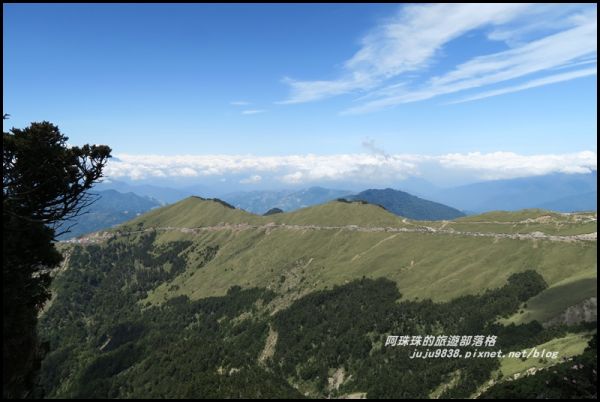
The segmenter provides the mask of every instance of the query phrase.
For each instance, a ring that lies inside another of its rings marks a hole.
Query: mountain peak
[[[350,197],[353,200],[359,200],[378,205],[391,212],[397,215],[412,219],[421,220],[439,220],[454,219],[465,215],[461,211],[439,203],[419,198],[408,193],[390,188],[383,189],[369,189]]]
[[[126,224],[127,227],[174,227],[187,228],[218,225],[222,223],[254,223],[259,222],[261,217],[243,210],[237,209],[228,203],[216,198],[208,199],[197,196],[190,196],[180,201],[154,210],[131,221]]]

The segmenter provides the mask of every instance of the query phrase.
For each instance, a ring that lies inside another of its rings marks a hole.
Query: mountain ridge
[[[477,213],[493,210],[516,210],[541,206],[563,200],[561,208],[564,212],[577,211],[580,198],[590,193],[597,191],[597,170],[587,173],[581,173],[573,174],[559,173],[510,179],[493,180],[473,183],[441,190],[427,194],[429,199],[459,208]],[[564,203],[564,198],[570,199],[575,203]]]
[[[143,197],[131,192],[123,193],[116,190],[109,189],[93,193],[92,196],[96,199],[89,207],[85,208],[82,214],[63,224],[64,227],[70,227],[70,231],[58,237],[58,240],[65,240],[108,228],[115,225],[128,221],[135,217],[161,205],[158,200],[148,197]]]
[[[596,213],[562,214],[539,210],[494,213],[441,221],[416,221],[399,217],[381,207],[361,201],[335,201],[294,211],[263,216],[236,209],[218,199],[191,198],[160,208],[98,235],[95,241],[59,244],[66,256],[65,265],[55,277],[56,296],[41,319],[42,332],[52,340],[51,351],[44,364],[42,379],[52,397],[212,396],[219,397],[249,396],[340,397],[352,395],[387,398],[402,392],[413,397],[425,397],[448,382],[446,360],[409,360],[406,349],[383,347],[388,334],[428,334],[441,328],[448,333],[497,333],[503,349],[523,349],[558,339],[555,346],[568,357],[575,352],[558,342],[569,331],[579,331],[575,341],[578,351],[586,340],[582,332],[588,327],[566,327],[559,323],[546,330],[536,319],[551,321],[556,315],[596,295],[596,240],[576,237],[596,230]],[[451,363],[470,376],[456,379],[457,385],[440,394],[449,397],[470,397],[503,367],[496,359],[484,359],[474,364],[464,358]],[[389,378],[381,375],[400,372],[408,366],[417,374],[398,384],[396,374]],[[423,388],[416,377],[426,373],[431,383]],[[341,384],[337,390],[327,385],[334,380]],[[549,309],[541,301],[551,298]],[[571,297],[556,299],[567,292]]]
[[[349,199],[356,200],[360,200],[379,205],[391,212],[399,216],[417,220],[440,220],[457,218],[465,215],[464,213],[456,209],[443,204],[427,200],[402,191],[389,188],[384,189],[369,189],[349,197]]]

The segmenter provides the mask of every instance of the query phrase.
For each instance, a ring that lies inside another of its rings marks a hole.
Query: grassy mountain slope
[[[527,209],[519,211],[495,211],[456,219],[452,221],[432,222],[428,226],[450,230],[492,233],[529,233],[540,232],[550,235],[573,235],[597,232],[597,217],[596,213],[563,214],[540,209]]]
[[[542,344],[534,346],[539,350],[546,350],[558,353],[561,358],[570,358],[582,354],[587,346],[592,334],[584,332],[567,334],[563,337],[556,338]],[[521,374],[533,369],[545,369],[554,365],[557,363],[556,359],[528,359],[524,360],[518,359],[504,359],[498,371],[504,377],[509,377],[520,376]]]
[[[378,206],[356,202],[333,202],[292,212],[265,216],[254,215],[217,201],[192,197],[170,206],[154,210],[101,236],[62,246],[67,256],[65,266],[54,282],[56,296],[41,319],[41,333],[49,339],[51,352],[44,363],[42,381],[50,397],[303,397],[340,397],[359,394],[374,398],[425,398],[433,394],[446,398],[471,397],[501,371],[523,370],[524,365],[492,359],[408,359],[412,349],[383,347],[387,335],[470,334],[495,334],[503,351],[548,344],[570,354],[581,350],[580,334],[590,327],[558,325],[547,329],[523,315],[549,320],[578,301],[569,295],[575,290],[596,291],[596,240],[552,239],[542,235],[520,238],[509,237],[516,222],[520,230],[580,232],[572,227],[595,223],[593,214],[550,215],[545,210],[502,213],[442,222],[412,221],[398,217]],[[446,230],[455,224],[474,231],[493,224],[505,232],[462,232]],[[579,341],[563,340],[573,334]]]
[[[333,201],[327,203],[279,215],[272,218],[274,222],[296,225],[346,226],[349,225],[354,225],[366,227],[403,227],[408,226],[402,219],[390,213],[384,209],[378,206],[357,202]]]
[[[502,322],[509,323],[521,323],[536,320],[541,322],[545,322],[559,315],[565,310],[565,306],[577,306],[592,298],[597,298],[597,267],[591,267],[587,270],[583,270],[561,281],[554,283],[550,287],[534,297],[517,313]]]
[[[162,227],[171,227],[186,228],[217,225],[221,223],[228,223],[232,224],[243,223],[257,223],[262,222],[260,217],[244,211],[227,206],[220,202],[192,196],[173,204],[152,211],[145,215],[126,223],[120,228],[123,230],[129,230],[133,228]]]
[[[199,270],[193,257],[187,262],[185,272],[150,292],[147,300],[157,304],[177,295],[186,295],[194,299],[225,294],[228,288],[234,285],[245,287],[268,286],[292,300],[314,289],[322,289],[363,277],[385,277],[394,281],[406,297],[430,298],[442,301],[500,286],[510,274],[534,268],[539,271],[551,287],[582,273],[595,273],[596,241],[560,242],[539,238],[523,240],[497,237],[493,233],[524,233],[541,232],[553,235],[569,235],[596,231],[594,214],[570,215],[554,214],[541,210],[491,213],[444,222],[417,222],[402,219],[377,206],[358,202],[332,202],[288,213],[260,216],[230,208],[216,201],[191,197],[176,204],[153,211],[118,228],[122,231],[153,228],[194,228],[207,226],[211,228],[192,233],[177,230],[159,231],[156,242],[189,241],[199,247],[208,245],[220,248],[214,259]],[[560,298],[551,310],[569,307],[572,298]],[[489,236],[476,236],[447,232],[451,230],[483,233]],[[406,229],[410,232],[385,231],[385,228]],[[439,232],[420,232],[424,227],[434,228]],[[355,225],[363,229],[334,228]],[[136,241],[134,236],[127,241]]]
[[[198,235],[177,234],[177,238],[193,241],[199,244],[218,244],[221,248],[216,258],[201,269],[195,269],[192,263],[185,273],[173,281],[180,289],[176,292],[166,291],[172,284],[163,284],[149,297],[152,301],[185,293],[194,299],[224,293],[232,284],[249,287],[267,284],[277,288],[281,277],[285,276],[282,287],[287,291],[287,282],[293,283],[291,287],[299,292],[343,283],[354,278],[382,276],[394,280],[402,293],[409,297],[429,297],[435,300],[446,300],[464,294],[473,294],[487,288],[498,286],[512,273],[536,267],[551,285],[595,266],[596,244],[564,243],[453,236],[418,233],[349,232],[341,230],[297,231],[277,228],[270,230],[251,230],[203,233]]]
[[[233,208],[217,200],[208,200],[197,197],[189,197],[177,203],[154,210],[147,214],[122,225],[119,230],[130,230],[137,227],[169,227],[190,228],[223,224],[239,224],[264,225],[271,223],[298,225],[345,226],[349,225],[372,226],[380,227],[384,226],[403,227],[408,225],[401,219],[378,206],[357,202],[332,201],[328,203],[302,209],[293,212],[262,216],[253,214],[240,209]]]

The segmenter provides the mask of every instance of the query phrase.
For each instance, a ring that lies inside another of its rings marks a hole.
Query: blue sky
[[[116,157],[109,170],[113,177],[133,179],[172,178],[234,180],[244,185],[325,183],[329,181],[381,179],[382,183],[415,176],[438,182],[450,176],[464,176],[466,180],[514,177],[557,171],[579,173],[596,168],[597,26],[596,5],[340,5],[62,5],[4,4],[4,112],[12,115],[5,128],[26,126],[31,121],[49,120],[60,126],[73,144],[102,143],[112,146]],[[439,168],[453,174],[439,174]]]

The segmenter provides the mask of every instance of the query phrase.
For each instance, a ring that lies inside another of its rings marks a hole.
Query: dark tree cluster
[[[530,324],[505,327],[495,324],[496,318],[517,312],[521,302],[539,293],[547,286],[542,277],[534,271],[512,274],[503,288],[489,290],[479,295],[464,296],[445,303],[435,303],[429,300],[397,302],[402,299],[394,282],[384,279],[365,279],[332,289],[312,293],[294,303],[291,307],[277,314],[275,322],[279,337],[274,358],[274,370],[285,378],[292,378],[299,383],[308,382],[325,395],[331,394],[327,382],[333,368],[343,368],[353,378],[330,396],[365,391],[370,398],[429,398],[431,393],[442,384],[450,382],[454,372],[457,381],[440,395],[445,398],[467,398],[482,384],[489,379],[492,372],[499,364],[496,359],[483,358],[465,359],[409,359],[414,347],[382,347],[386,335],[498,335],[498,347],[505,351],[517,349],[525,342],[529,346],[565,332],[566,328],[546,330],[536,322]]]
[[[148,291],[180,274],[185,262],[182,258],[191,252],[207,261],[214,257],[219,248],[215,245],[201,247],[184,241],[155,245],[153,232],[129,238],[127,242],[111,241],[104,245],[76,246],[71,255],[69,269],[56,278],[55,285],[57,296],[49,310],[41,318],[41,330],[50,342],[50,351],[43,363],[41,379],[49,397],[88,398],[145,397],[149,398],[302,397],[286,381],[256,364],[268,334],[268,322],[256,306],[268,303],[275,296],[271,291],[231,287],[225,296],[192,301],[186,296],[175,297],[156,307],[142,303]]]
[[[408,359],[411,349],[382,347],[387,334],[499,335],[497,347],[505,352],[545,342],[568,331],[587,330],[568,327],[545,329],[536,322],[524,325],[501,326],[495,323],[497,318],[517,311],[522,302],[542,291],[547,285],[534,270],[512,275],[505,286],[476,295],[461,297],[442,304],[429,301],[403,301],[394,282],[384,279],[365,279],[309,294],[272,317],[263,307],[277,296],[270,290],[231,287],[226,295],[193,301],[186,296],[175,297],[156,305],[145,302],[148,291],[172,282],[175,277],[200,268],[217,255],[219,244],[192,243],[188,241],[158,242],[153,232],[112,239],[103,244],[74,247],[70,259],[70,267],[55,279],[56,298],[41,320],[41,330],[50,342],[50,351],[42,366],[42,382],[49,397],[64,398],[249,398],[302,397],[308,388],[313,396],[334,397],[356,392],[366,392],[369,398],[427,398],[442,385],[453,382],[453,386],[442,391],[440,396],[446,398],[470,397],[500,365],[496,359]],[[270,328],[279,334],[273,357],[260,364],[260,357],[266,343]],[[335,368],[344,368],[347,379],[338,390],[330,390],[328,380]]]
[[[494,385],[479,397],[483,399],[597,399],[597,335],[595,334],[588,344],[583,354],[541,371],[533,375],[525,376],[513,381],[507,381]]]
[[[24,129],[13,128],[10,132],[3,132],[3,389],[3,396],[9,398],[27,397],[31,394],[36,370],[44,353],[44,347],[38,340],[36,334],[37,315],[49,296],[50,270],[56,267],[62,259],[54,244],[54,240],[59,233],[68,229],[64,222],[76,216],[94,200],[87,192],[101,177],[111,151],[109,147],[100,145],[71,147],[67,144],[68,137],[64,136],[55,125],[48,122],[34,123]]]

